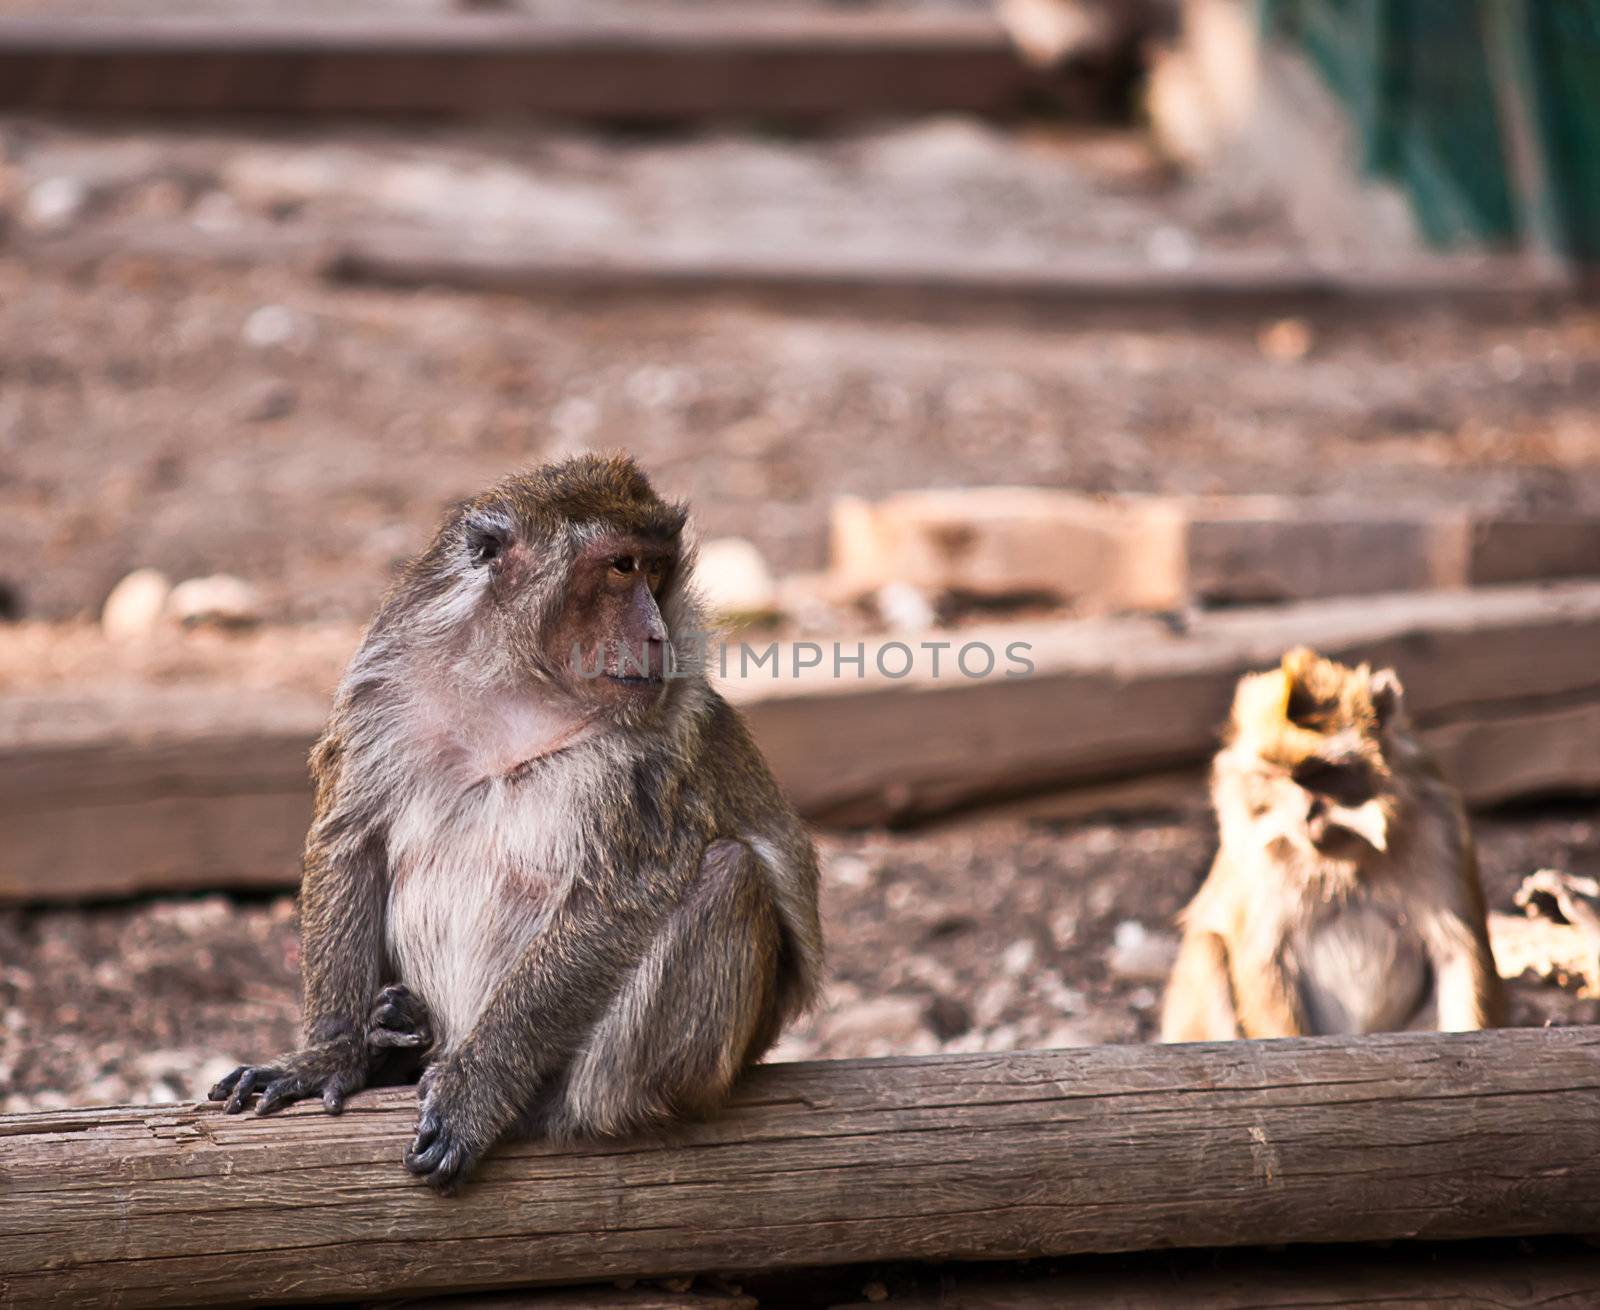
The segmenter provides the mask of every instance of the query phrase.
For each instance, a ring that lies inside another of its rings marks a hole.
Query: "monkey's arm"
[[[550,1077],[566,1065],[616,995],[629,971],[643,959],[652,937],[670,908],[672,897],[651,890],[650,879],[609,879],[602,885],[576,883],[553,914],[541,935],[499,987],[462,1044],[429,1069],[422,1086],[422,1105],[417,1134],[406,1160],[407,1167],[439,1190],[449,1190],[479,1156],[512,1127]]]
[[[1230,1040],[1240,1036],[1229,974],[1226,946],[1221,937],[1204,929],[1191,929],[1186,931],[1170,977],[1163,1006],[1160,1037],[1163,1042],[1188,1042]]]
[[[384,953],[386,854],[381,836],[349,825],[338,801],[338,751],[326,741],[319,744],[315,765],[321,779],[317,813],[308,842],[300,903],[304,1045],[260,1065],[241,1065],[210,1089],[209,1099],[226,1101],[225,1111],[237,1114],[259,1090],[258,1113],[268,1113],[294,1100],[320,1095],[329,1113],[339,1113],[346,1095],[366,1085],[370,1067],[366,1036],[374,996],[381,985]]]
[[[1429,950],[1436,978],[1436,1027],[1441,1031],[1470,1031],[1497,1026],[1505,1022],[1504,991],[1481,919],[1476,925],[1454,915],[1448,915],[1429,932]]]
[[[1485,905],[1475,850],[1463,816],[1459,820],[1459,857],[1446,904],[1439,905],[1422,920],[1425,942],[1435,974],[1435,1026],[1441,1031],[1472,1031],[1505,1023],[1505,996],[1488,937]]]

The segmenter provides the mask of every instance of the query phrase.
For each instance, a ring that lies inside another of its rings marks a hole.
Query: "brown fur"
[[[318,801],[306,853],[302,917],[306,1045],[261,1066],[243,1066],[211,1092],[237,1111],[260,1089],[260,1110],[319,1094],[331,1111],[356,1087],[422,1071],[420,1128],[407,1167],[446,1190],[498,1139],[515,1128],[573,1136],[626,1132],[667,1117],[708,1112],[816,992],[821,966],[815,851],[734,711],[708,686],[689,646],[666,678],[666,645],[698,627],[682,508],[661,501],[631,460],[584,457],[517,476],[455,509],[386,597],[342,683],[327,732],[311,757]],[[646,677],[615,647],[648,648]],[[604,651],[586,673],[577,652]]]
[[[1503,1023],[1504,998],[1491,954],[1474,848],[1460,797],[1443,779],[1405,722],[1402,688],[1392,671],[1348,668],[1301,648],[1287,653],[1278,669],[1245,677],[1239,684],[1224,748],[1214,762],[1212,795],[1220,830],[1220,848],[1208,878],[1182,916],[1183,939],[1165,997],[1161,1036],[1168,1042],[1412,1028],[1474,1029]]]

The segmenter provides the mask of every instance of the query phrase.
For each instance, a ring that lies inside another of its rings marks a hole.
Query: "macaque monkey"
[[[631,459],[583,456],[514,476],[454,510],[389,591],[344,675],[326,732],[311,753],[316,799],[301,894],[304,1046],[227,1075],[209,1094],[237,1113],[259,1092],[258,1113],[314,1096],[332,1113],[359,1087],[420,1077],[418,1127],[405,1167],[445,1192],[499,1139],[517,1132],[568,1138],[619,1134],[712,1109],[817,991],[822,959],[815,849],[734,711],[705,681],[683,507],[663,502]]]
[[[1279,669],[1244,677],[1237,688],[1226,744],[1214,762],[1212,792],[1221,844],[1209,876],[1182,916],[1183,940],[1165,996],[1161,1036],[1164,1041],[1197,1041],[1418,1029],[1471,1030],[1503,1023],[1503,997],[1489,942],[1475,853],[1460,797],[1440,774],[1406,724],[1401,684],[1393,671],[1344,667],[1301,647],[1286,654]]]

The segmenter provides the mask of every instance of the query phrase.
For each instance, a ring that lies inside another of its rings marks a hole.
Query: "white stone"
[[[880,617],[887,627],[896,632],[919,632],[929,630],[936,624],[937,616],[934,607],[922,591],[908,583],[892,581],[878,590],[875,600]]]
[[[912,1053],[926,1046],[931,1035],[923,1027],[923,1001],[910,997],[886,996],[856,1003],[826,1016],[821,1026],[823,1038],[835,1054],[869,1056],[893,1053]]]
[[[47,229],[65,226],[78,216],[89,199],[89,188],[82,179],[69,176],[56,176],[41,180],[29,189],[23,207],[24,217],[33,226]]]
[[[271,304],[259,307],[248,315],[242,329],[242,337],[247,344],[262,349],[284,345],[309,333],[301,317],[295,310],[283,305]]]
[[[710,611],[719,616],[770,614],[776,607],[777,589],[771,572],[759,551],[751,542],[741,538],[719,538],[704,543],[700,549],[695,575],[697,585]]]
[[[256,589],[245,581],[231,575],[217,574],[206,577],[190,579],[177,585],[168,597],[167,612],[171,618],[187,626],[209,623],[224,626],[243,626],[257,623],[261,617],[261,603]]]
[[[1124,980],[1155,983],[1164,982],[1176,957],[1179,941],[1173,933],[1152,932],[1136,920],[1127,920],[1118,924],[1113,934],[1113,944],[1106,957],[1107,967],[1113,975]]]
[[[108,639],[118,642],[134,642],[148,638],[159,625],[173,588],[167,576],[154,568],[141,568],[130,573],[119,581],[105,601],[101,616],[102,631]]]

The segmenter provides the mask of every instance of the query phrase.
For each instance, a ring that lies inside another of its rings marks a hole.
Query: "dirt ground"
[[[1209,818],[1196,814],[1061,826],[1000,818],[913,833],[826,837],[825,911],[832,971],[823,1006],[784,1038],[773,1058],[836,1057],[1135,1042],[1152,1038],[1174,915],[1199,882],[1212,849]],[[297,1025],[297,945],[292,898],[236,899],[214,895],[92,908],[0,911],[0,1111],[191,1099],[238,1061],[264,1058],[295,1043]],[[1592,808],[1481,818],[1477,824],[1491,908],[1510,911],[1512,890],[1523,875],[1545,865],[1600,876],[1600,823]],[[1516,1022],[1595,1022],[1597,1005],[1531,980],[1514,988]]]
[[[631,448],[668,491],[689,498],[705,534],[750,537],[779,574],[814,568],[824,557],[828,503],[838,494],[999,482],[1113,491],[1287,491],[1348,500],[1570,509],[1600,505],[1600,316],[1578,309],[1548,320],[1481,324],[1431,312],[1384,324],[1308,319],[1283,333],[1266,321],[1106,325],[944,324],[704,303],[601,305],[434,291],[406,293],[325,283],[302,260],[316,233],[391,221],[443,236],[508,223],[506,240],[552,250],[631,249],[647,236],[666,250],[693,239],[745,252],[831,249],[845,262],[908,248],[919,256],[1048,262],[1055,250],[1178,262],[1228,243],[1276,250],[1293,241],[1251,197],[1159,173],[1133,133],[1034,143],[954,120],[807,142],[720,135],[638,140],[484,132],[399,139],[363,130],[194,134],[1,122],[9,231],[0,247],[0,577],[9,612],[56,618],[95,611],[119,576],[143,564],[183,577],[227,570],[261,585],[270,620],[360,620],[397,560],[422,545],[442,505],[525,463],[587,448]],[[139,254],[144,219],[184,241]],[[121,252],[88,261],[65,253],[80,237]],[[221,234],[250,257],[227,264],[207,254]]]

